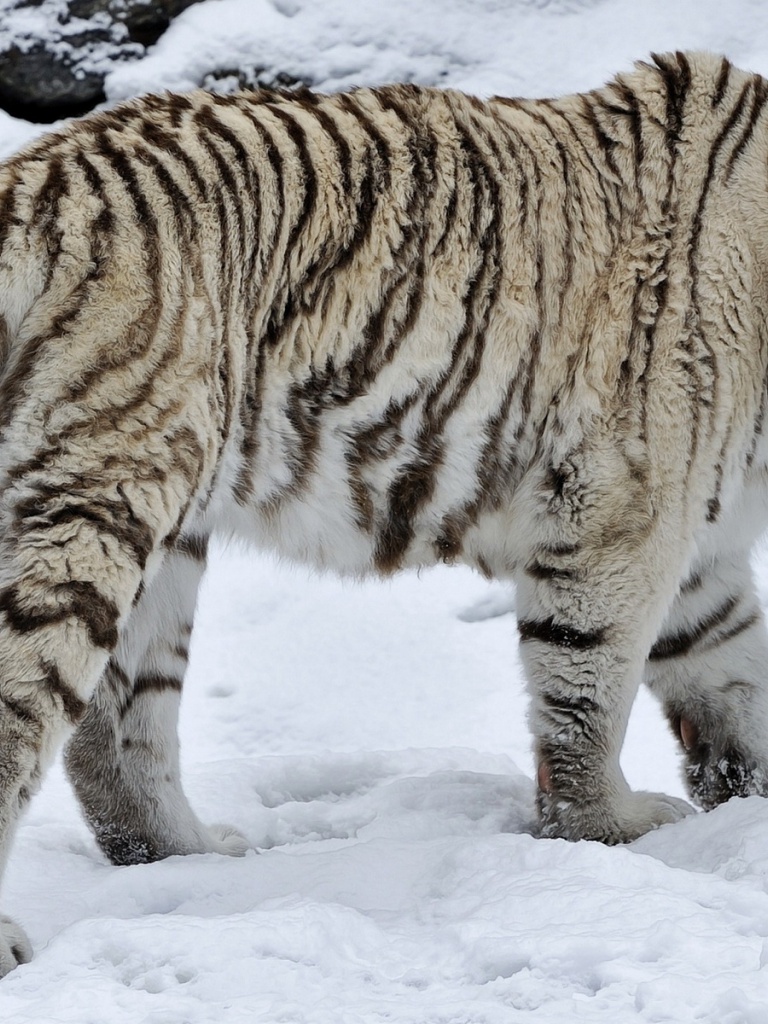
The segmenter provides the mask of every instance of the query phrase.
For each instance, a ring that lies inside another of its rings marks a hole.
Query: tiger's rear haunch
[[[690,792],[706,808],[735,795],[768,792],[768,699],[762,673],[768,650],[748,565],[749,546],[765,524],[768,450],[762,431],[766,400],[768,273],[768,83],[715,57],[679,54],[655,59],[594,92],[552,101],[490,100],[405,86],[340,95],[171,95],[139,99],[45,137],[0,167],[0,474],[0,835],[4,860],[17,819],[57,746],[68,737],[66,765],[96,839],[113,862],[130,863],[186,852],[243,852],[246,843],[234,830],[200,824],[180,789],[175,723],[198,585],[210,532],[218,527],[299,560],[357,575],[458,561],[517,584],[520,639],[530,686],[542,835],[624,842],[689,811],[681,800],[629,790],[618,764],[629,709],[644,672],[684,746]],[[21,929],[1,918],[0,974],[31,954]]]

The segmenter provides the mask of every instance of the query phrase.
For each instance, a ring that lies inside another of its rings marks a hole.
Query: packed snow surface
[[[103,861],[81,819],[60,767],[55,769],[21,827],[4,888],[2,908],[25,924],[35,945],[35,960],[0,982],[0,1022],[44,1024],[514,1024],[518,1022],[761,1024],[768,1022],[768,803],[754,797],[663,828],[622,849],[533,838],[534,792],[523,680],[517,655],[513,594],[460,569],[444,569],[363,586],[305,574],[243,551],[216,549],[201,602],[181,727],[186,785],[203,819],[235,823],[254,845],[244,859],[200,856],[117,869]],[[739,65],[768,74],[768,4],[755,0],[444,0],[208,0],[186,11],[142,63],[115,66],[105,85],[112,101],[146,90],[197,86],[211,68],[264,67],[294,75],[323,90],[403,79],[488,93],[543,95],[595,86],[653,49],[704,48],[725,52]],[[625,747],[624,767],[632,786],[683,795],[673,743],[650,697],[640,694]],[[42,129],[0,115],[0,153],[10,153]],[[768,559],[755,563],[762,590],[768,597]]]

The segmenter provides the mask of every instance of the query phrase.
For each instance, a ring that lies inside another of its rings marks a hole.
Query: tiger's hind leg
[[[660,634],[652,648],[646,668],[646,682],[659,699],[684,753],[684,777],[692,798],[706,810],[734,796],[768,795],[768,687],[764,676],[768,662],[768,634],[757,600],[746,551],[722,556],[702,565],[685,581]]]
[[[190,807],[181,785],[177,731],[178,710],[199,583],[205,567],[206,540],[192,537],[178,541],[133,611],[85,715],[66,749],[65,764],[88,822],[102,850],[115,865],[152,861],[172,855],[211,852],[242,856],[248,844],[234,829],[224,826],[205,827]]]
[[[159,486],[107,481],[97,474],[57,472],[56,459],[65,460],[67,452],[50,455],[51,466],[40,468],[43,458],[15,460],[16,480],[5,489],[0,554],[0,870],[5,864],[19,820],[58,748],[83,719],[96,686],[118,644],[120,634],[142,581],[152,576],[147,562],[155,559],[159,539],[166,534],[152,504]],[[29,957],[30,948],[18,926],[0,914],[0,976]],[[164,490],[171,516],[179,513],[170,486]],[[8,452],[0,445],[0,461]],[[93,460],[102,456],[97,448]]]

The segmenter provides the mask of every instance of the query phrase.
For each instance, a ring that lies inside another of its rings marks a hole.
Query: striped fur
[[[101,848],[118,864],[192,851],[242,852],[246,844],[232,829],[202,826],[180,789],[175,720],[208,536],[216,528],[309,564],[359,576],[454,561],[517,584],[521,646],[530,686],[543,835],[621,842],[688,812],[683,801],[629,790],[617,764],[629,709],[644,672],[682,742],[691,795],[707,808],[733,795],[768,792],[768,699],[761,675],[768,647],[748,568],[748,550],[765,523],[768,447],[763,437],[768,359],[768,83],[715,57],[679,54],[657,58],[593,92],[549,101],[489,100],[405,85],[338,95],[150,96],[69,125],[0,166],[0,474],[0,834],[4,858],[17,819],[57,746],[68,737],[67,767]],[[17,927],[0,918],[0,973],[30,954]]]

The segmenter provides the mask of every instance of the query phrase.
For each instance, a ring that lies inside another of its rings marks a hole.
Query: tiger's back
[[[630,793],[617,762],[631,703],[642,676],[659,697],[684,751],[689,790],[703,806],[768,789],[768,695],[760,675],[768,644],[749,569],[749,545],[765,524],[766,270],[768,263],[768,84],[718,58],[677,53],[618,77],[603,89],[558,100],[489,100],[403,85],[339,95],[148,96],[66,126],[0,167],[0,865],[18,819],[58,743],[67,737],[66,765],[94,836],[114,863],[133,863],[186,852],[243,853],[247,842],[232,829],[202,825],[182,794],[175,727],[198,589],[211,531],[233,532],[310,564],[357,575],[456,560],[516,583],[519,634],[531,697],[542,835],[621,842],[688,813],[687,805],[661,794]],[[22,931],[0,916],[0,975],[30,954]]]

